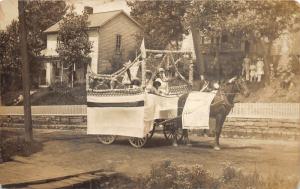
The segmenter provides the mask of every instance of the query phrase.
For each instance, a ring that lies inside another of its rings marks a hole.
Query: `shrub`
[[[188,168],[175,165],[172,164],[171,161],[166,161],[161,164],[152,166],[151,172],[149,176],[141,178],[137,181],[140,188],[153,189],[178,189],[199,189],[235,189],[239,188],[248,189],[271,189],[294,188],[297,184],[297,180],[293,178],[289,179],[284,179],[276,175],[272,175],[264,179],[255,171],[250,174],[245,174],[240,170],[228,164],[224,166],[223,173],[220,177],[213,177],[211,173],[204,169],[202,165],[196,165],[191,168]]]
[[[216,185],[212,176],[200,165],[196,165],[191,169],[174,165],[170,161],[166,161],[159,165],[153,166],[151,172],[149,176],[144,178],[139,181],[141,186],[148,189],[169,188],[185,188],[189,189],[194,188],[215,188],[214,186]]]

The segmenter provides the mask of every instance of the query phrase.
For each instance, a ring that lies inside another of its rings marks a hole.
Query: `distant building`
[[[216,76],[216,71],[214,67],[214,60],[216,53],[217,47],[219,50],[219,58],[218,63],[219,61],[224,76],[226,77],[231,75],[231,73],[236,72],[238,68],[234,65],[237,65],[242,60],[243,56],[251,51],[249,42],[241,40],[236,40],[235,36],[232,36],[228,34],[223,34],[221,38],[213,38],[205,36],[200,34],[199,44],[200,48],[200,52],[203,58],[202,60],[204,64],[205,68],[205,75],[210,77],[211,75],[212,77]],[[191,33],[187,36],[186,36],[182,43],[182,50],[188,50],[193,52],[193,58],[196,59],[192,34]],[[196,63],[196,70],[200,69]],[[224,66],[229,64],[232,66]],[[230,69],[232,70],[225,70]]]
[[[258,57],[264,57],[266,48],[264,48],[265,43],[261,43],[254,41],[240,40],[236,37],[224,34],[220,40],[216,38],[212,38],[200,35],[200,49],[203,56],[203,59],[207,74],[215,74],[213,69],[211,69],[216,51],[216,47],[219,46],[219,59],[221,66],[225,69],[229,69],[231,67],[236,70],[232,70],[234,71],[241,69],[242,60],[247,53],[251,58],[255,59]],[[300,15],[299,15],[292,29],[284,31],[279,38],[274,41],[271,51],[272,59],[276,69],[278,62],[282,55],[287,53],[288,55],[297,56],[300,63]],[[190,50],[194,54],[194,46],[191,32],[188,36],[186,36],[182,43],[182,50]],[[233,66],[222,66],[223,65],[227,65],[230,64]]]
[[[91,70],[95,73],[107,73],[112,71],[114,66],[113,63],[115,59],[121,60],[124,63],[134,55],[140,44],[136,39],[136,35],[142,32],[142,26],[122,10],[94,13],[92,7],[86,7],[86,9],[90,14],[88,18],[89,26],[88,32],[90,41],[94,42],[92,52],[90,55],[91,61]],[[64,80],[63,69],[58,60],[58,55],[56,51],[57,43],[57,39],[59,27],[59,22],[44,31],[47,35],[47,48],[42,53],[43,57],[42,61],[43,67],[39,77],[39,86],[48,86],[59,80]],[[84,81],[84,69],[75,71],[77,80]]]

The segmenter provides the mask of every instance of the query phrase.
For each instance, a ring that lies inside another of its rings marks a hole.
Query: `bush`
[[[0,131],[0,156],[0,160],[4,161],[10,161],[13,156],[17,155],[24,156],[28,156],[41,150],[43,145],[39,142],[35,141],[29,142],[25,142],[25,141],[24,137],[20,135],[20,133],[13,132],[7,131]]]
[[[170,161],[166,161],[161,164],[153,166],[150,175],[146,177],[142,178],[138,181],[139,188],[154,189],[178,189],[192,189],[196,188],[207,189],[243,189],[283,189],[294,188],[297,184],[297,179],[283,179],[278,176],[274,175],[268,177],[264,179],[259,175],[257,170],[250,174],[245,174],[240,170],[230,165],[226,165],[223,170],[223,174],[219,177],[213,177],[211,173],[204,169],[202,165],[196,165],[191,168],[181,167],[173,164],[172,165]]]
[[[158,166],[153,166],[151,172],[149,176],[140,180],[140,187],[149,189],[170,188],[185,188],[189,189],[194,188],[215,188],[216,184],[212,176],[200,165],[196,165],[191,169],[174,165],[172,165],[170,161],[166,161]]]

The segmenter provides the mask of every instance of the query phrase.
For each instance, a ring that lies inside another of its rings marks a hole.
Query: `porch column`
[[[52,84],[51,80],[53,76],[52,72],[53,68],[52,70],[52,64],[49,62],[47,62],[46,65],[46,85],[48,85],[48,86]]]

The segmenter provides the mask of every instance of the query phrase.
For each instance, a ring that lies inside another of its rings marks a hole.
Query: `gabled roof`
[[[132,18],[126,13],[122,10],[116,10],[114,11],[102,12],[96,13],[89,15],[88,20],[88,27],[91,28],[97,28],[101,27],[116,17],[121,14],[123,14],[126,16],[135,23],[138,27],[142,28],[142,26],[136,21]],[[62,21],[60,21],[58,22],[43,32],[48,33],[56,33],[59,29],[59,23]]]

